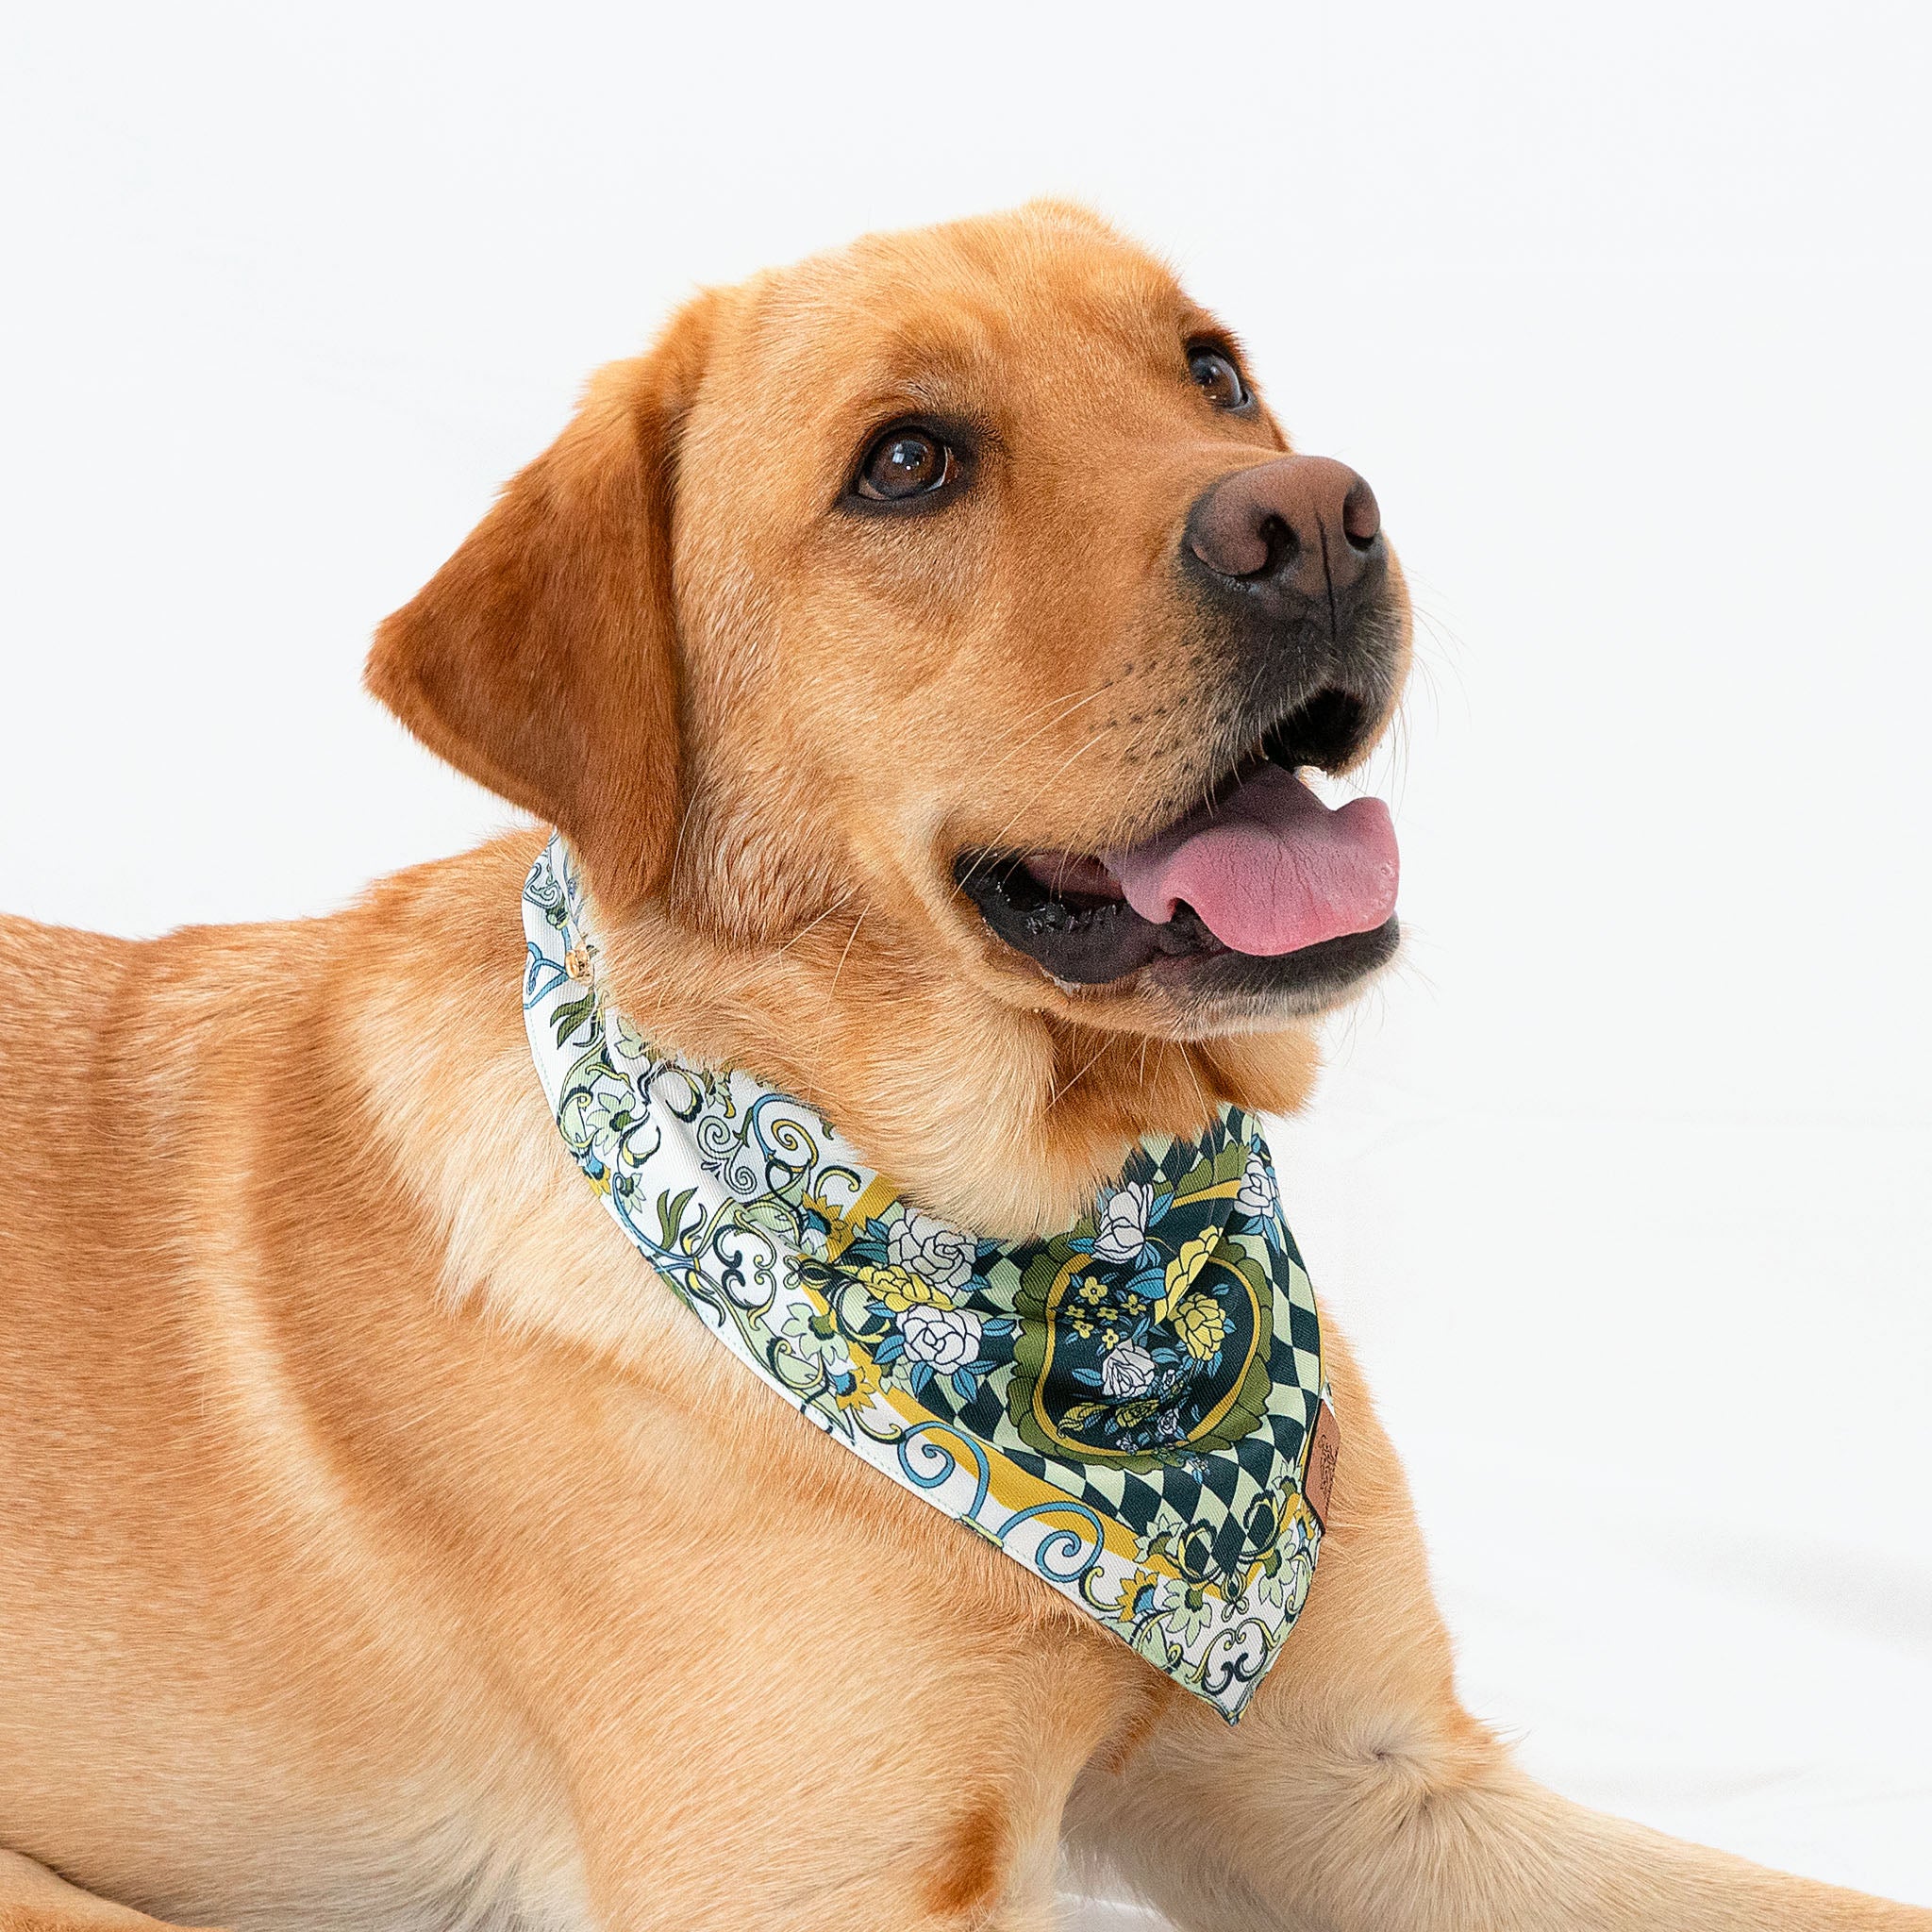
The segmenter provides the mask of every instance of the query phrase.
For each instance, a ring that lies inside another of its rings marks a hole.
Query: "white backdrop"
[[[1932,1903],[1932,1513],[1924,1495],[1932,1277],[1922,1250],[1932,1059],[1925,1008],[1928,644],[1920,561],[1927,512],[1926,11],[1887,7],[1327,7],[698,9],[346,6],[94,8],[16,9],[0,82],[0,192],[10,296],[0,313],[0,904],[123,932],[325,909],[377,872],[473,841],[505,813],[408,744],[358,691],[366,636],[452,549],[501,479],[549,439],[591,365],[637,347],[682,291],[875,227],[1072,192],[1169,253],[1240,330],[1301,446],[1344,457],[1374,481],[1424,613],[1424,666],[1390,785],[1405,845],[1408,964],[1336,1038],[1335,1068],[1315,1113],[1283,1133],[1291,1204],[1318,1280],[1358,1343],[1418,1486],[1470,1697],[1571,1793],[1779,1863]]]

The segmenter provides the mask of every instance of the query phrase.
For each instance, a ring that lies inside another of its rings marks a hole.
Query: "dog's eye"
[[[957,456],[949,445],[926,430],[904,425],[890,429],[874,441],[863,459],[853,486],[857,494],[878,502],[900,502],[932,493],[952,481],[958,471]]]
[[[1189,370],[1191,378],[1217,407],[1227,409],[1239,409],[1250,400],[1249,392],[1236,365],[1228,354],[1210,344],[1197,344],[1189,350]]]

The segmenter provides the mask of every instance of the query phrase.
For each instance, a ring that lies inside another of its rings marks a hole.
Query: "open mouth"
[[[1371,726],[1369,706],[1340,688],[1326,688],[1274,724],[1201,806],[1147,840],[1108,852],[968,851],[955,861],[955,878],[996,936],[1064,984],[1099,987],[1151,967],[1160,980],[1197,991],[1331,994],[1387,960],[1396,949],[1397,850],[1387,807],[1369,797],[1329,809],[1297,775],[1304,768],[1336,769],[1352,761]]]

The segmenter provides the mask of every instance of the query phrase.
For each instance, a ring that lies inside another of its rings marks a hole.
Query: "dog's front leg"
[[[1932,1913],[1788,1876],[1583,1809],[1529,1780],[1456,1699],[1449,1643],[1431,1596],[1405,1479],[1345,1348],[1331,1339],[1326,1352],[1345,1437],[1317,1580],[1302,1620],[1238,1728],[1177,1690],[1146,1736],[1095,1760],[1080,1780],[1068,1814],[1069,1848],[1112,1869],[1190,1932],[1719,1932],[1719,1928],[1932,1928]]]

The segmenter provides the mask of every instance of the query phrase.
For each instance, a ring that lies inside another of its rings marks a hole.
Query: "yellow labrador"
[[[1307,1614],[1235,1728],[1034,1576],[810,1429],[751,1380],[625,1241],[566,1154],[532,1069],[517,994],[532,832],[385,881],[333,918],[129,941],[0,923],[0,1926],[58,1932],[168,1921],[261,1928],[1043,1927],[1064,1847],[1102,1861],[1186,1927],[1449,1931],[1932,1926],[1932,1915],[1770,1873],[1584,1811],[1533,1784],[1458,1702],[1403,1475],[1342,1341],[1326,1352],[1344,1441]],[[1368,486],[1339,465],[1292,455],[1231,336],[1154,261],[1077,208],[1045,206],[883,239],[693,299],[645,356],[599,374],[575,419],[375,643],[370,685],[433,750],[570,837],[596,897],[611,986],[658,1040],[808,1099],[933,1214],[1004,1238],[1064,1225],[1149,1128],[1198,1133],[1217,1105],[1293,1109],[1316,1066],[1311,1025],[1391,957],[1385,825],[1367,814],[1331,841],[1315,905],[1191,840],[1196,814],[1364,757],[1391,715],[1407,661],[1407,601]],[[1261,811],[1259,847],[1302,839]]]

